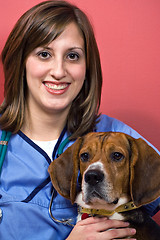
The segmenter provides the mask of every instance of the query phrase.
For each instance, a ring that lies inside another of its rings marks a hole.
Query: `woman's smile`
[[[66,91],[67,91],[68,88],[70,83],[60,83],[48,82],[44,82],[44,84],[46,88],[46,90],[52,94],[62,94]]]

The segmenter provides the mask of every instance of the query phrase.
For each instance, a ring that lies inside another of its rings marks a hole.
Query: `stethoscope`
[[[0,142],[0,174],[1,172],[1,171],[5,156],[7,149],[8,143],[12,133],[8,131],[4,131],[3,129]],[[59,220],[54,217],[52,213],[51,208],[52,206],[55,193],[54,187],[52,193],[50,202],[49,207],[49,211],[50,217],[51,217],[53,221],[64,224],[64,225],[68,225],[72,227],[74,227],[74,224],[72,224],[73,220],[74,219],[65,219]],[[69,142],[69,137],[67,137],[60,145],[58,149],[57,156],[60,156],[63,152],[64,148]],[[0,217],[2,213],[0,211]]]
[[[74,224],[71,222],[75,221],[71,218],[69,219],[64,219],[60,220],[56,219],[53,215],[51,209],[54,197],[55,192],[54,188],[53,190],[50,202],[49,207],[49,212],[50,216],[54,222],[61,223],[65,225],[70,225],[68,226],[74,227]]]
[[[54,221],[58,223],[61,223],[65,225],[70,225],[68,226],[74,227],[74,224],[72,223],[74,220],[70,218],[71,219],[65,219],[59,220],[54,217],[51,210],[52,205],[55,193],[55,191],[53,187],[53,191],[52,193],[50,202],[49,207],[49,212],[50,216],[52,219]],[[67,137],[60,145],[57,152],[57,157],[61,155],[63,152],[64,148],[69,142],[69,137]]]
[[[10,138],[12,133],[8,131],[4,131],[3,129],[0,142],[0,173],[1,171],[4,160],[8,145],[8,142]]]

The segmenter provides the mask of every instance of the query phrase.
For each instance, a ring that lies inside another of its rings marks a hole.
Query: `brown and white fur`
[[[109,132],[101,133],[90,133],[77,139],[75,143],[64,152],[60,157],[53,161],[49,167],[49,171],[52,183],[56,190],[64,197],[71,200],[72,203],[76,202],[79,205],[86,208],[113,210],[119,206],[130,201],[134,202],[138,209],[129,211],[124,213],[115,213],[111,218],[129,221],[132,227],[136,228],[137,232],[135,237],[139,240],[156,240],[160,239],[160,226],[153,221],[140,207],[154,200],[160,196],[160,157],[156,151],[152,148],[142,139],[135,139],[130,136],[123,133]],[[79,170],[81,177],[80,189],[77,188],[77,179]]]

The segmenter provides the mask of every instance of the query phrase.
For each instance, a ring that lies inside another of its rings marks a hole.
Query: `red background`
[[[159,125],[160,119],[160,109],[159,111],[160,95],[159,93],[160,89],[160,0],[72,0],[69,1],[74,3],[87,13],[94,27],[96,37],[100,52],[104,80],[101,109],[102,112],[119,119],[132,127],[151,142],[160,150],[160,129]],[[1,0],[0,13],[0,53],[8,35],[18,18],[28,9],[41,1],[39,0],[29,0],[25,1],[19,0]],[[0,63],[0,103],[3,99],[3,83],[4,81],[2,69],[2,65]],[[156,219],[160,222],[160,214],[157,214]]]

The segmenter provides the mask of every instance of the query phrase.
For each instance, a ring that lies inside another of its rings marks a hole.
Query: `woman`
[[[48,166],[57,156],[58,150],[63,148],[63,151],[73,143],[77,137],[81,136],[90,131],[121,131],[137,138],[141,136],[123,123],[104,115],[98,116],[100,102],[102,81],[99,53],[92,28],[85,14],[78,8],[64,1],[45,1],[28,10],[19,20],[13,29],[2,52],[2,61],[4,66],[5,82],[4,91],[5,99],[0,108],[0,124],[1,130],[13,133],[10,138],[1,173],[0,198],[0,206],[2,213],[0,228],[0,239],[31,239],[57,239],[77,240],[94,239],[115,239],[135,235],[135,229],[130,229],[128,223],[113,220],[93,218],[82,220],[73,228],[68,224],[58,223],[50,217],[48,209],[53,191],[48,172]],[[72,219],[72,223],[76,223],[77,207],[54,191],[51,212],[57,220]],[[150,206],[150,215],[157,209],[158,200]]]

